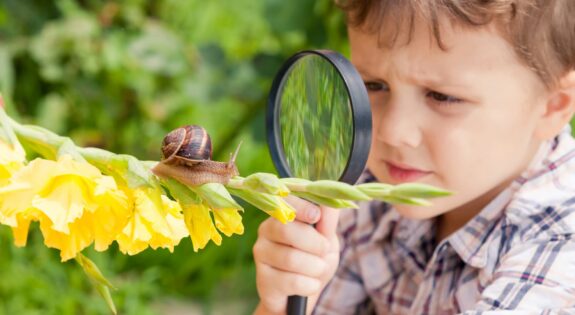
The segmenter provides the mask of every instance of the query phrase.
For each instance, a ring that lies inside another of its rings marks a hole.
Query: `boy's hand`
[[[271,217],[261,224],[258,231],[258,238],[254,246],[253,251],[256,267],[256,279],[257,289],[261,300],[256,311],[257,314],[286,314],[287,296],[294,295],[309,296],[308,310],[312,309],[320,293],[334,274],[339,261],[339,243],[336,230],[339,215],[339,211],[328,207],[319,207],[297,197],[289,197],[285,199],[296,209],[296,221],[284,225]],[[316,224],[315,228],[309,224]]]

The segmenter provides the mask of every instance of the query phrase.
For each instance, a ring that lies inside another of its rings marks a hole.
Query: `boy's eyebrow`
[[[374,77],[368,73],[366,72],[368,71],[366,71],[360,67],[356,65],[354,65],[354,66],[361,76],[362,78],[367,76],[368,77]]]
[[[430,89],[440,89],[451,88],[466,89],[470,89],[473,85],[468,83],[463,80],[457,80],[456,82],[451,80],[446,80],[441,78],[423,77],[418,78],[414,76],[408,78],[409,81],[418,84],[416,85],[424,86]],[[378,76],[374,75],[360,67],[356,66],[356,68],[362,77],[366,77],[370,80],[374,80],[384,82],[388,81]]]
[[[464,88],[468,89],[470,86],[470,84],[466,84],[463,80],[458,80],[456,84],[456,82],[452,82],[449,80],[436,79],[428,78],[422,78],[420,79],[416,78],[412,78],[412,82],[416,82],[418,85],[425,86],[431,89],[454,88]]]

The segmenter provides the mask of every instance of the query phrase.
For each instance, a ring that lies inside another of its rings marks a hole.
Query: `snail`
[[[200,126],[194,125],[187,125],[176,129],[167,134],[163,140],[162,145],[162,160],[151,170],[154,174],[160,177],[164,177],[173,178],[187,185],[194,186],[202,185],[206,183],[216,183],[227,184],[232,177],[240,174],[235,164],[235,159],[239,150],[239,144],[236,150],[231,156],[228,162],[211,161],[212,153],[212,149],[210,136],[205,129]]]

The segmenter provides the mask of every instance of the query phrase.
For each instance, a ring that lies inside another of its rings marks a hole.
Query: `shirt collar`
[[[503,213],[503,210],[512,198],[513,194],[513,187],[508,187],[487,205],[479,214],[474,217],[461,228],[444,240],[449,243],[462,260],[473,267],[482,268],[486,266],[490,258],[489,253],[491,243],[496,237],[492,237],[500,231],[495,231],[496,225]]]

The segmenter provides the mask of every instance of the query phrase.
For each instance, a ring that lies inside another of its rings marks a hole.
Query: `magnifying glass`
[[[362,79],[351,63],[339,53],[327,50],[309,50],[295,54],[286,61],[275,77],[269,97],[266,118],[267,140],[273,162],[280,177],[295,177],[313,180],[337,180],[351,184],[355,183],[365,168],[370,147],[372,122],[368,95]],[[305,314],[307,298],[299,296],[289,296],[287,314],[292,315]]]

